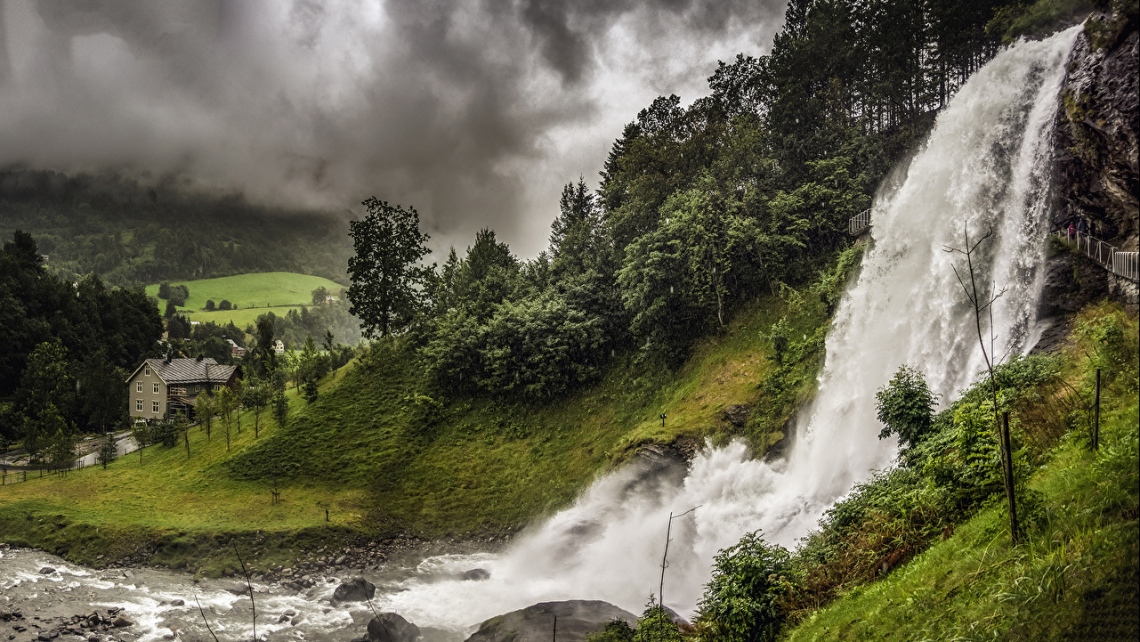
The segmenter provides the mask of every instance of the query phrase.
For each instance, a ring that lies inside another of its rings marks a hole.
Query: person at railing
[[[1070,222],[1067,231],[1068,239],[1072,241],[1075,237],[1077,232],[1077,226],[1072,222]]]
[[[1088,235],[1088,225],[1087,221],[1084,217],[1078,218],[1077,229],[1078,234],[1083,235]]]

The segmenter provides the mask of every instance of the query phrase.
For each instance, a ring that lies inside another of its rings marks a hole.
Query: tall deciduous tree
[[[217,406],[214,397],[207,391],[202,391],[196,398],[194,412],[201,425],[206,431],[208,441],[211,440],[212,421],[217,412]]]
[[[57,426],[52,421],[57,417],[66,414],[74,398],[74,383],[66,356],[66,351],[59,341],[40,343],[30,355],[16,394],[17,410],[23,417],[22,441],[27,452],[35,459],[43,448],[49,447]],[[65,428],[69,428],[61,417]]]
[[[244,382],[242,389],[241,401],[244,406],[253,410],[255,421],[255,438],[259,437],[259,431],[260,415],[270,401],[271,392],[266,381],[262,379],[253,372]]]
[[[227,451],[231,450],[231,430],[233,419],[233,414],[237,407],[237,399],[234,393],[229,387],[222,386],[215,395],[215,401],[218,414],[221,418],[226,437],[227,445]]]
[[[350,312],[360,318],[364,334],[370,338],[385,337],[404,328],[412,321],[420,307],[421,286],[428,272],[420,262],[430,251],[426,245],[429,237],[420,231],[418,214],[414,208],[388,204],[373,197],[363,202],[368,211],[364,219],[350,222],[350,232],[354,243],[355,255],[349,259],[348,270],[352,283],[348,290],[348,297],[352,305]]]

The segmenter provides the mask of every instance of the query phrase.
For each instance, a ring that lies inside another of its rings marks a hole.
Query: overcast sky
[[[142,175],[176,175],[205,189],[240,190],[251,200],[270,204],[359,211],[359,201],[370,195],[417,208],[436,248],[466,247],[479,227],[492,226],[523,257],[544,249],[562,185],[582,175],[592,187],[614,137],[656,96],[677,93],[685,103],[707,93],[706,80],[720,60],[766,53],[782,21],[785,0],[583,0],[578,2],[422,0],[0,0],[0,164],[69,171],[120,171]]]

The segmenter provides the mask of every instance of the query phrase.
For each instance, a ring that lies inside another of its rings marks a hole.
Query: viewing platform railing
[[[849,233],[853,236],[858,236],[871,227],[871,210],[868,209],[849,219]]]
[[[1110,272],[1116,275],[1134,282],[1140,282],[1140,260],[1137,252],[1130,252],[1120,251],[1116,247],[1087,234],[1076,231],[1071,234],[1065,229],[1056,231],[1056,236],[1062,240],[1077,247],[1080,251]]]

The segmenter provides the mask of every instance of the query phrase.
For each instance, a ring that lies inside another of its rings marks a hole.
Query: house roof
[[[191,383],[227,383],[238,366],[218,364],[213,358],[193,359],[178,358],[167,361],[163,359],[147,359],[143,365],[149,365],[162,380],[168,384]],[[130,377],[131,380],[143,366],[141,365]]]

